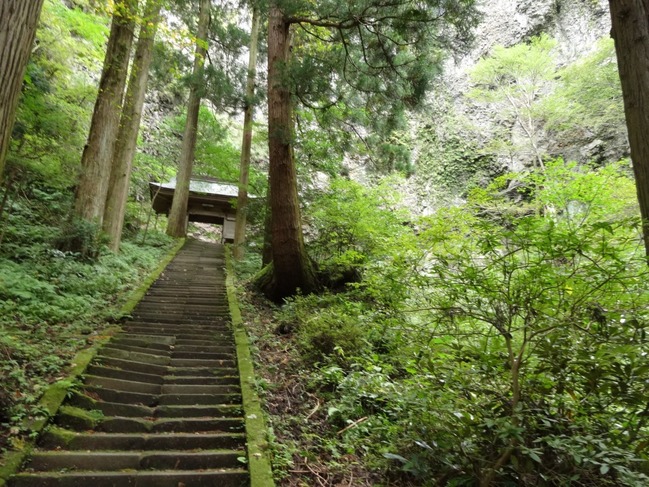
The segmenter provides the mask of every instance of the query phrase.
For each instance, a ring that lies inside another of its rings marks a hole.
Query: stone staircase
[[[69,397],[56,416],[54,423],[40,438],[37,449],[20,472],[8,481],[10,487],[60,486],[71,487],[117,487],[126,486],[149,487],[237,487],[250,485],[246,464],[245,433],[239,380],[233,335],[228,325],[229,315],[224,279],[224,253],[221,245],[192,240],[187,242],[136,308],[121,332],[103,347],[86,371],[83,382]]]

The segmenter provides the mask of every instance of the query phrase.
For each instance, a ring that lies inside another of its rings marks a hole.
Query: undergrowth
[[[322,295],[296,296],[278,308],[243,290],[246,318],[253,333],[264,380],[259,384],[272,420],[274,468],[280,485],[390,485],[645,486],[649,481],[649,417],[646,398],[649,394],[649,288],[632,179],[624,163],[597,169],[558,161],[548,164],[544,174],[502,177],[487,188],[473,190],[464,206],[439,210],[434,216],[407,219],[394,208],[395,203],[350,182],[338,182],[311,209],[319,234],[311,243],[313,254],[324,260],[320,266],[343,271],[350,265],[361,278]],[[518,177],[528,196],[524,202],[511,202],[502,190],[512,177]]]
[[[124,241],[119,254],[110,253],[97,229],[86,224],[78,233],[85,237],[85,252],[79,253],[59,250],[60,243],[72,234],[66,215],[70,202],[70,194],[35,185],[10,201],[0,222],[3,237],[0,252],[0,439],[5,440],[30,433],[21,429],[24,420],[39,415],[36,403],[49,383],[64,376],[66,367],[77,351],[93,343],[111,321],[119,318],[119,311],[129,292],[138,286],[141,278],[155,268],[171,245],[170,239],[159,233],[149,234],[146,246],[135,240]]]

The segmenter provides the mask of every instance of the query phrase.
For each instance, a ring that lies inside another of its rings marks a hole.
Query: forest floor
[[[243,318],[251,338],[260,397],[266,409],[271,429],[271,447],[275,477],[280,487],[326,487],[401,486],[412,485],[402,478],[389,480],[385,472],[372,471],[364,459],[353,452],[353,445],[345,444],[344,431],[357,426],[353,424],[341,429],[328,421],[328,405],[325,396],[327,391],[318,390],[312,383],[313,371],[303,362],[290,331],[278,326],[275,315],[278,308],[249,287],[238,289]]]

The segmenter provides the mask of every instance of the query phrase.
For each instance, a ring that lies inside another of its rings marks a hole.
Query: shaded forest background
[[[292,141],[305,246],[319,281],[314,293],[298,292],[277,304],[264,299],[257,288],[267,236],[268,110],[265,102],[267,34],[263,20],[256,96],[245,97],[250,8],[225,2],[213,5],[201,90],[193,173],[238,182],[244,106],[255,104],[249,191],[258,196],[248,207],[248,237],[237,267],[244,310],[262,371],[259,386],[272,422],[271,444],[276,478],[281,485],[648,485],[649,368],[647,271],[638,209],[613,40],[609,39],[606,2],[564,0],[557,2],[494,2],[493,11],[475,16],[472,43],[426,52],[434,58],[432,83],[422,93],[392,91],[407,103],[388,105],[391,85],[368,76],[359,82],[370,96],[336,84],[338,78],[312,78],[343,50],[324,41],[327,26],[294,27],[291,70],[286,73],[294,102]],[[198,2],[168,2],[156,36],[141,129],[128,191],[123,240],[116,254],[99,225],[75,216],[74,203],[113,14],[112,6],[92,0],[45,0],[23,84],[0,194],[0,418],[4,448],[18,447],[29,434],[23,420],[43,414],[35,405],[46,385],[60,378],[75,351],[91,343],[118,314],[120,301],[173,243],[164,233],[166,218],[152,214],[149,181],[167,181],[176,175],[185,126],[198,19]],[[521,29],[492,27],[508,8],[521,15]],[[218,227],[190,226],[189,234],[218,240]]]

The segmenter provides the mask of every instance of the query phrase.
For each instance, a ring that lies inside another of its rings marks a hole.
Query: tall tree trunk
[[[115,5],[109,40],[87,143],[84,149],[81,162],[81,173],[75,197],[75,214],[88,221],[102,223],[116,138],[118,134],[122,102],[135,26],[135,17],[137,13],[137,0],[125,0]]]
[[[234,243],[234,259],[241,259],[244,254],[245,235],[247,215],[249,172],[251,153],[253,119],[257,54],[260,17],[258,8],[253,7],[248,72],[245,100],[244,124],[240,168]]]
[[[43,0],[0,0],[0,183],[2,182],[5,162],[14,124],[15,114],[23,81],[26,66],[30,55]]]
[[[280,301],[284,298],[295,294],[299,289],[306,293],[310,292],[316,288],[316,279],[312,264],[306,252],[303,239],[297,187],[297,178],[292,149],[293,125],[291,95],[284,76],[290,57],[289,24],[277,4],[273,3],[270,8],[268,40],[268,121],[269,143],[269,173],[272,251],[273,262],[266,274],[272,271],[272,275],[262,275],[258,284],[269,299]]]
[[[152,59],[154,39],[159,21],[162,4],[162,0],[148,0],[146,6],[135,55],[132,66],[112,164],[110,180],[104,213],[103,229],[110,236],[110,247],[115,253],[119,250],[124,220],[131,170],[136,149],[137,141],[148,80],[150,63]]]
[[[265,207],[264,224],[263,242],[262,253],[262,268],[266,266],[272,262],[272,234],[271,230],[272,226],[272,218],[271,211],[269,206],[270,192],[268,194],[268,200]]]
[[[207,36],[210,12],[210,0],[201,0],[199,14],[199,19],[192,79],[189,96],[186,121],[179,164],[176,179],[176,183],[166,234],[175,237],[182,237],[186,235],[189,188],[194,158],[197,135],[198,118],[202,91],[203,68],[207,51]]]
[[[649,0],[609,0],[612,23],[612,34],[615,44],[624,103],[625,115],[629,139],[632,163],[636,181],[637,193],[643,224],[643,236],[646,253],[649,258],[649,141],[647,137],[649,133],[649,80]]]

